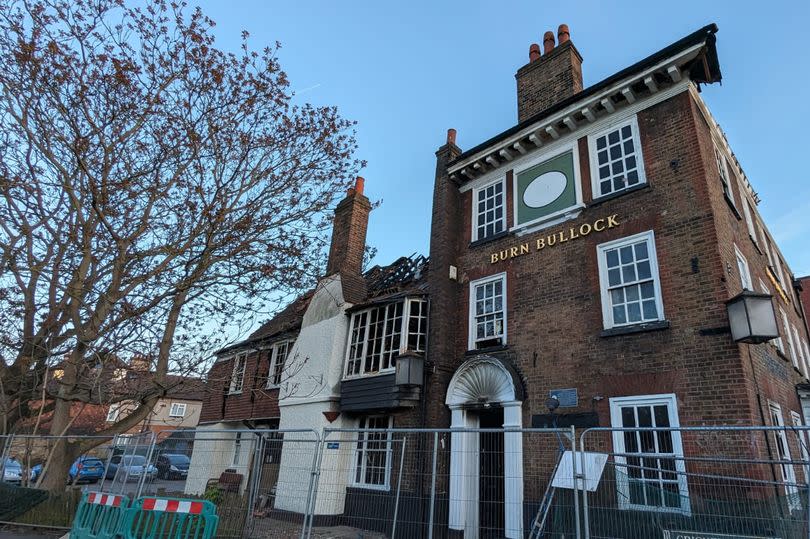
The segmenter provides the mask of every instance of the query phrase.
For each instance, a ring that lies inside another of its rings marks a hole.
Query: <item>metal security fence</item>
[[[583,536],[592,538],[681,537],[747,537],[787,538],[810,537],[808,526],[809,495],[807,445],[809,432],[806,427],[733,427],[649,428],[590,429],[581,433],[579,454],[585,478],[594,480],[593,489],[583,489]],[[594,463],[595,456],[600,457],[600,463]]]
[[[102,464],[103,471],[91,470],[59,491],[41,492],[36,488],[53,468],[37,468],[58,443],[74,442],[80,438],[10,436],[0,439],[4,468],[20,466],[18,475],[4,475],[1,507],[18,508],[0,520],[69,527],[78,500],[86,489],[136,496],[151,495],[213,501],[220,519],[218,537],[283,538],[361,537],[366,538],[627,538],[701,539],[810,538],[810,468],[808,427],[669,427],[661,410],[636,406],[622,420],[625,428],[559,429],[397,429],[389,428],[306,430],[192,429],[122,436],[104,440],[87,455],[90,469]]]
[[[576,536],[578,501],[573,489],[576,463],[573,458],[575,434],[573,429],[482,429],[425,430],[404,429],[328,430],[324,436],[310,530],[313,535],[334,533],[336,529],[347,529],[367,537],[443,537],[454,536],[477,537]]]

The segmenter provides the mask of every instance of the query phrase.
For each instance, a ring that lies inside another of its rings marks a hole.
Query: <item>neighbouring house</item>
[[[167,393],[157,401],[151,413],[129,430],[127,434],[154,432],[159,440],[167,438],[174,431],[195,428],[198,424],[206,391],[205,382],[196,377],[173,375],[167,375]],[[107,406],[105,421],[108,424],[116,422],[119,418],[137,407],[137,403],[126,400],[121,400]],[[129,371],[137,376],[137,371]]]

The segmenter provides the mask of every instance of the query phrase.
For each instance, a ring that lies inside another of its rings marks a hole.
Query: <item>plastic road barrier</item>
[[[79,504],[70,533],[71,539],[112,539],[117,536],[126,516],[130,503],[129,498],[122,495],[107,494],[102,492],[85,492]]]
[[[127,517],[119,533],[126,539],[209,539],[215,536],[218,524],[218,518],[215,505],[209,501],[146,497],[142,497],[135,501],[132,506],[127,512]]]

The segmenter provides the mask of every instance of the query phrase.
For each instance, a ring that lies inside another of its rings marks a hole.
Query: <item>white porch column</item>
[[[523,537],[523,461],[522,432],[509,432],[509,429],[522,429],[522,417],[521,402],[503,403],[504,415],[504,467],[504,486],[505,536],[510,539],[519,539]]]
[[[466,505],[465,512],[464,539],[479,539],[479,508],[480,486],[480,433],[476,432],[463,433],[465,458],[463,476],[464,474],[465,490],[461,493]],[[469,429],[477,429],[480,425],[479,415],[464,412],[464,426]]]
[[[450,487],[449,500],[449,528],[455,530],[463,530],[465,519],[464,493],[465,489],[464,464],[465,458],[464,433],[454,432],[451,435]],[[464,428],[464,411],[459,408],[451,408],[451,429]]]

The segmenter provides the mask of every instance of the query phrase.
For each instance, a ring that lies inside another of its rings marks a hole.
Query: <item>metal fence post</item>
[[[395,539],[396,535],[396,531],[401,487],[401,483],[403,470],[404,458],[406,447],[407,437],[403,437],[402,442],[401,456],[398,476],[393,518],[391,539]]]
[[[149,432],[149,440],[148,444],[147,453],[145,457],[145,462],[137,488],[136,493],[136,498],[142,495],[143,488],[146,481],[150,464],[156,441],[156,436],[154,432]]]
[[[104,471],[101,479],[101,483],[99,489],[101,491],[103,491],[111,459],[114,454],[117,445],[119,434],[115,434],[111,441],[111,445],[108,449],[108,454],[105,462]]]
[[[585,466],[584,462],[585,456],[585,437],[588,432],[587,428],[580,436],[580,456],[582,460],[583,476],[583,494],[582,498],[583,504],[584,534],[584,539],[590,539],[589,519],[588,496],[588,491],[585,485],[586,478],[585,475]]]
[[[254,432],[254,434],[257,438],[254,451],[254,458],[248,493],[248,503],[246,521],[243,530],[243,537],[246,530],[252,530],[254,515],[254,511],[256,496],[260,484],[263,465],[263,460],[265,437],[263,434]]]
[[[315,445],[315,449],[313,455],[313,462],[310,477],[308,502],[304,517],[304,521],[301,534],[301,539],[305,539],[311,536],[314,518],[317,502],[317,494],[323,455],[324,450],[328,433],[325,429],[322,438],[317,431],[312,430],[316,438]]]
[[[581,476],[578,472],[577,461],[576,429],[572,424],[571,428],[572,456],[572,472],[574,484],[574,506],[575,528],[575,535],[577,539],[581,538],[580,521],[579,498],[579,484]]]
[[[439,432],[435,431],[433,438],[432,474],[431,481],[432,481],[431,488],[431,493],[429,510],[428,539],[432,539],[433,535],[433,530],[435,506],[436,483],[437,467],[438,439]]]
[[[5,482],[5,473],[6,461],[10,452],[12,444],[13,444],[14,434],[10,434],[5,437],[5,444],[3,448],[0,464],[0,480]]]

